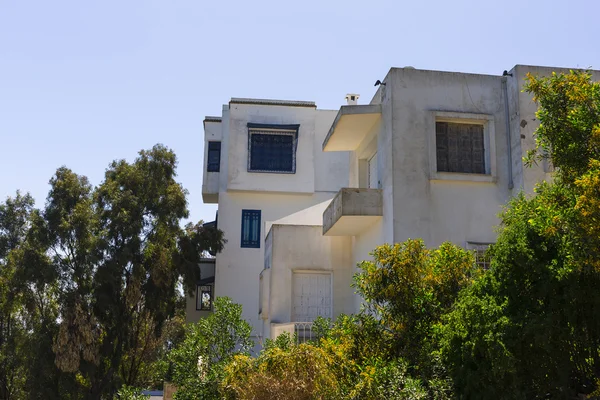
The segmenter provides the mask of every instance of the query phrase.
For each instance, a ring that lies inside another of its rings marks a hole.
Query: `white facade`
[[[222,118],[207,117],[205,124],[205,144],[212,140],[221,140],[220,172],[207,172],[205,163],[203,193],[205,201],[219,202],[218,228],[225,232],[227,243],[216,259],[215,296],[229,296],[244,307],[244,317],[253,324],[256,339],[272,337],[279,332],[293,330],[295,322],[311,322],[316,315],[335,317],[341,313],[357,313],[361,301],[350,286],[357,263],[370,258],[369,253],[378,245],[421,237],[428,246],[437,246],[446,240],[467,248],[481,248],[495,241],[498,214],[510,198],[520,191],[532,193],[535,183],[550,177],[550,167],[542,165],[524,169],[522,157],[534,144],[533,133],[538,125],[535,116],[536,106],[522,89],[526,72],[543,75],[565,70],[542,67],[516,66],[504,76],[497,76],[420,70],[412,68],[392,68],[369,104],[361,105],[349,101],[337,111],[319,111],[312,103],[234,99],[224,108]],[[252,124],[299,125],[295,173],[249,173],[249,137]],[[242,209],[261,210],[260,248],[242,248],[240,242]],[[594,79],[600,79],[600,73],[594,72]]]
[[[203,197],[205,202],[218,203],[218,228],[224,232],[226,243],[224,249],[216,258],[214,296],[226,296],[243,305],[243,317],[252,324],[254,338],[258,343],[263,336],[263,322],[259,317],[259,275],[265,264],[265,241],[270,223],[301,210],[332,199],[340,188],[348,186],[349,153],[325,153],[321,151],[322,143],[337,111],[317,110],[315,104],[310,102],[281,101],[234,98],[225,106],[221,117],[207,117],[204,122],[205,130],[205,159],[203,175]],[[254,130],[259,133],[268,133],[272,130],[286,133],[297,129],[297,134],[294,144],[295,166],[294,172],[253,172],[250,167],[250,136]],[[260,211],[260,237],[257,247],[242,247],[242,210]],[[210,141],[219,141],[221,147],[219,172],[207,172],[209,145]],[[194,311],[195,298],[189,298],[188,303],[188,320],[194,320],[202,316]]]

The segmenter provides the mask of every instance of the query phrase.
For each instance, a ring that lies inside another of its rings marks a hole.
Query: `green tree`
[[[138,386],[148,365],[164,345],[164,331],[173,319],[182,303],[179,287],[190,293],[199,277],[198,262],[205,251],[220,251],[223,245],[222,232],[199,224],[180,227],[181,220],[188,217],[186,192],[176,180],[176,158],[174,153],[163,146],[158,145],[148,151],[141,151],[135,162],[115,161],[107,169],[104,180],[96,189],[83,177],[64,167],[59,168],[50,182],[51,187],[44,210],[31,218],[31,227],[24,244],[10,253],[16,268],[21,271],[33,293],[44,294],[37,309],[49,323],[34,331],[46,347],[35,354],[55,363],[60,377],[55,391],[40,387],[31,396],[70,398],[98,399],[113,396],[121,385]],[[72,387],[65,386],[65,376],[77,384]],[[47,304],[54,306],[49,312]]]
[[[124,384],[119,390],[113,399],[116,400],[148,400],[150,397],[150,395],[145,395],[141,394],[141,390],[136,388],[130,387]]]
[[[34,199],[29,195],[21,195],[18,191],[14,198],[8,198],[5,203],[0,204],[0,398],[7,400],[24,397],[26,372],[25,347],[27,336],[27,330],[23,314],[24,302],[23,296],[24,292],[23,282],[15,268],[14,263],[10,262],[9,257],[10,252],[24,243],[29,226],[30,217],[34,206]]]
[[[368,312],[380,318],[382,328],[391,335],[393,346],[391,350],[398,356],[405,358],[412,365],[418,365],[429,358],[432,347],[430,341],[434,327],[445,313],[449,311],[456,299],[460,290],[470,284],[477,273],[473,256],[470,252],[449,243],[444,243],[438,249],[428,250],[422,240],[409,240],[403,243],[379,246],[372,254],[374,261],[362,261],[359,267],[362,271],[355,276],[355,286],[359,294],[364,298]]]
[[[598,229],[600,218],[600,84],[591,81],[590,73],[572,72],[543,78],[530,76],[526,90],[532,93],[539,106],[540,127],[536,132],[537,148],[527,155],[529,164],[548,157],[556,169],[554,182],[538,184],[535,197],[518,196],[511,202],[502,216],[502,228],[496,244],[491,248],[492,268],[485,277],[463,293],[456,307],[446,318],[446,323],[441,329],[442,354],[449,366],[461,398],[478,399],[489,398],[489,392],[503,399],[558,398],[570,399],[580,394],[589,394],[597,387],[600,374],[600,320],[597,315],[600,308],[600,237]]]
[[[175,395],[175,400],[214,399],[219,399],[219,384],[223,378],[225,366],[237,355],[248,355],[253,343],[250,337],[253,328],[242,318],[242,305],[234,304],[228,297],[218,297],[214,303],[214,312],[196,323],[187,325],[184,339],[169,355],[172,372],[172,380],[177,388]]]

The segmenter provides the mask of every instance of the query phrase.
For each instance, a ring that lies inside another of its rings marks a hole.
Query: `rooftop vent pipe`
[[[346,100],[348,105],[357,105],[358,98],[361,96],[359,94],[349,93],[351,94],[347,94],[345,97]]]

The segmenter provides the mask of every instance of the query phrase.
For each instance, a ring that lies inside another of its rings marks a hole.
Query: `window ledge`
[[[496,177],[492,175],[488,174],[459,173],[447,172],[434,172],[429,180],[434,181],[462,181],[471,182],[492,183],[496,183]]]
[[[294,174],[297,172],[293,171],[281,171],[263,170],[256,170],[248,169],[247,173],[261,173],[282,174]]]

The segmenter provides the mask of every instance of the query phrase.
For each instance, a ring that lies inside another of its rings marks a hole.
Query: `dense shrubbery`
[[[591,393],[597,388],[600,375],[600,246],[600,84],[591,83],[589,74],[573,73],[569,75],[554,75],[545,79],[530,77],[528,87],[540,104],[538,115],[541,125],[537,132],[538,148],[527,156],[530,162],[548,156],[557,169],[554,182],[537,185],[535,198],[527,198],[522,195],[511,201],[502,217],[503,227],[496,244],[491,248],[492,270],[462,294],[452,312],[444,318],[445,323],[440,330],[442,340],[441,353],[450,370],[459,394],[470,399],[487,398],[490,391],[505,399],[568,398]]]
[[[433,335],[434,329],[456,298],[461,288],[467,286],[475,276],[473,255],[449,243],[435,250],[427,250],[421,240],[411,240],[402,244],[380,247],[374,253],[375,261],[361,263],[362,272],[355,277],[357,291],[363,295],[368,305],[366,311],[354,316],[341,316],[333,323],[321,319],[314,322],[319,338],[309,343],[299,344],[287,335],[266,343],[265,348],[257,358],[251,358],[243,346],[233,346],[246,343],[250,330],[240,318],[241,310],[228,300],[218,299],[215,314],[189,327],[185,339],[172,353],[171,360],[175,366],[174,382],[178,387],[177,399],[213,398],[242,399],[435,399],[448,399],[451,395],[451,385],[439,360],[432,352],[437,347]],[[231,339],[226,347],[220,342],[229,334]],[[221,349],[219,354],[208,354],[207,349]],[[199,356],[205,363],[200,368],[196,364]],[[222,311],[235,308],[235,313]]]

